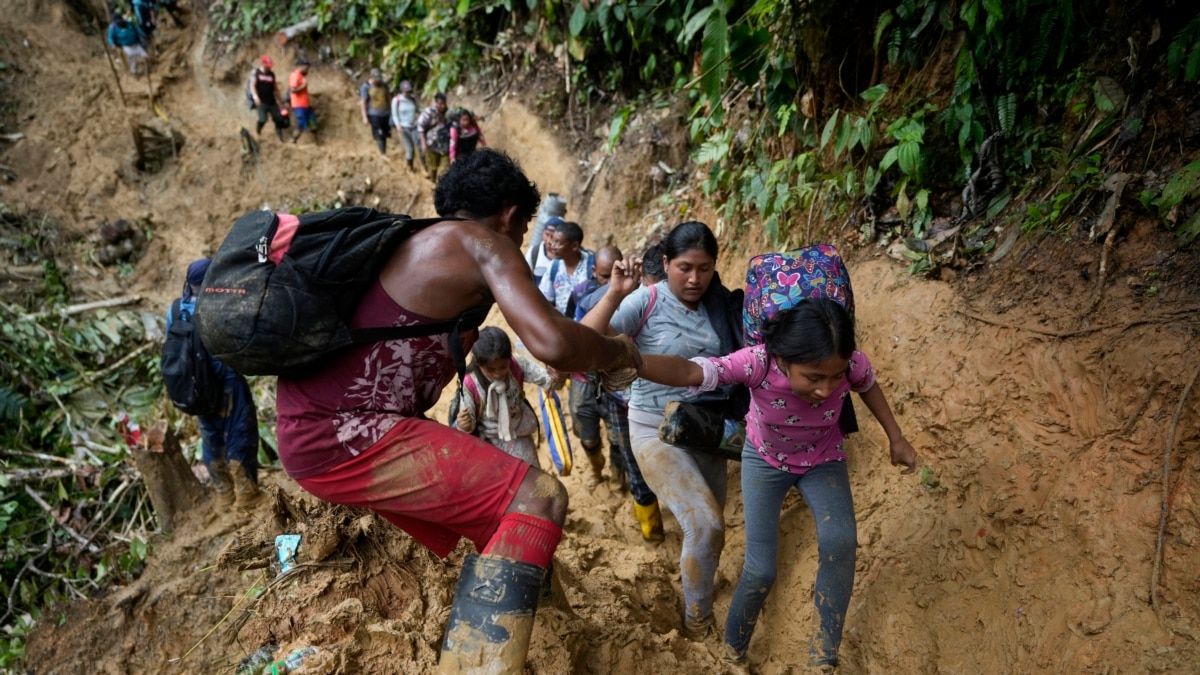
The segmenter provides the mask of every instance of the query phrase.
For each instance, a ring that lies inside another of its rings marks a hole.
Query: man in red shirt
[[[310,131],[316,139],[317,121],[312,110],[307,78],[310,62],[303,57],[296,61],[296,67],[291,74],[289,82],[290,102],[295,119],[296,127],[292,132],[292,142],[295,143],[303,132]]]

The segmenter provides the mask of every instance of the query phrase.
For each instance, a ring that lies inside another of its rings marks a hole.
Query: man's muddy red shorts
[[[464,536],[482,550],[494,533],[530,466],[526,463],[473,436],[430,420],[404,418],[381,439],[364,452],[318,476],[296,479],[301,487],[322,500],[345,505],[371,509],[408,533],[440,557],[447,556]]]

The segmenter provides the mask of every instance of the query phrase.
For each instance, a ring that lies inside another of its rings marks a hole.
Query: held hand
[[[613,293],[622,298],[633,292],[638,286],[641,276],[641,260],[634,261],[624,260],[614,262],[610,282],[609,293]]]
[[[465,433],[472,433],[475,428],[475,421],[468,411],[464,408],[458,414],[456,422],[459,429]]]
[[[916,469],[916,453],[913,447],[903,436],[892,441],[890,445],[891,464],[895,466],[902,466],[906,467],[901,473],[905,475],[914,473]]]

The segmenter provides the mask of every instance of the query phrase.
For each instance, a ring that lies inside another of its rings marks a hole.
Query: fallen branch
[[[27,483],[37,483],[75,476],[75,471],[71,469],[24,468],[26,469],[14,469],[0,474],[8,485],[23,485]]]
[[[69,526],[64,523],[58,523],[59,526],[91,553],[99,553],[101,549],[90,543],[90,539],[84,537]],[[48,503],[35,491],[26,485],[24,491],[48,514],[57,521],[53,511],[53,507]]]
[[[1169,518],[1170,506],[1169,500],[1170,490],[1169,480],[1170,474],[1170,461],[1176,438],[1176,429],[1187,399],[1200,374],[1200,367],[1198,367],[1181,395],[1169,428],[1163,462],[1162,477],[1162,498],[1160,508],[1160,520],[1153,564],[1150,593],[1151,605],[1156,614],[1160,611],[1157,590],[1160,580],[1165,541],[1166,529]]]
[[[51,315],[68,316],[96,309],[106,308],[125,305],[140,302],[141,296],[135,295],[91,302],[68,306],[60,309],[51,309],[21,316],[20,320],[28,320],[44,318]]]
[[[278,45],[282,47],[290,40],[300,35],[303,35],[315,30],[319,27],[319,16],[314,16],[279,30],[275,35],[275,39]]]

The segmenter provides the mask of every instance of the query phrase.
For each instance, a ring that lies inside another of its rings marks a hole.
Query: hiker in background
[[[457,158],[465,157],[476,151],[477,148],[487,147],[486,140],[477,124],[475,116],[471,111],[463,109],[451,126],[450,131],[449,159],[452,164]]]
[[[472,330],[451,346],[445,334],[354,345],[332,355],[321,367],[301,376],[279,377],[277,398],[279,452],[287,473],[305,490],[325,501],[374,510],[444,559],[465,536],[482,555],[467,555],[451,609],[440,659],[442,673],[493,667],[499,672],[522,672],[541,588],[562,534],[567,504],[567,491],[555,478],[481,440],[425,417],[455,374],[454,352],[470,347],[477,338]],[[641,361],[629,340],[606,338],[553,311],[533,284],[518,247],[537,208],[539,197],[536,187],[508,155],[485,148],[451,166],[434,191],[434,207],[441,217],[465,218],[431,225],[407,237],[390,255],[349,320],[350,326],[381,326],[446,322],[469,312],[486,312],[494,303],[534,358],[563,371],[604,371],[608,387],[621,388]]]
[[[252,74],[253,85],[251,90],[254,106],[257,112],[256,134],[261,135],[262,130],[266,123],[269,115],[274,125],[278,140],[283,141],[283,133],[286,123],[280,108],[281,97],[276,77],[273,71],[273,59],[268,55],[263,55],[260,60],[260,65]]]
[[[820,627],[810,644],[810,665],[833,673],[854,581],[857,540],[855,516],[843,444],[846,437],[838,420],[850,391],[858,392],[889,438],[891,463],[910,475],[916,468],[916,453],[897,423],[866,355],[856,349],[853,317],[837,302],[828,298],[811,298],[777,314],[762,325],[765,344],[741,349],[724,357],[691,359],[646,355],[642,378],[699,393],[732,383],[747,385],[752,395],[741,468],[745,521],[746,550],[743,570],[728,613],[725,634],[727,660],[742,664],[763,604],[775,580],[780,512],[785,497],[794,486],[804,499],[814,519],[819,553],[814,599]]]
[[[548,219],[541,227],[541,244],[533,251],[537,261],[532,267],[534,282],[540,287],[542,280],[548,272],[554,260],[549,252],[548,248],[557,228],[566,222],[563,218],[555,216]]]
[[[114,12],[107,34],[107,41],[110,46],[121,48],[128,66],[135,79],[140,79],[141,72],[148,72],[148,55],[146,49],[148,41],[146,36],[137,25],[129,21],[119,12]]]
[[[686,358],[725,355],[740,347],[741,318],[728,311],[730,292],[722,285],[715,269],[719,246],[711,230],[703,223],[692,221],[678,225],[662,240],[667,280],[639,289],[637,267],[616,262],[608,292],[584,318],[583,324],[611,335],[627,333],[646,354],[669,354]],[[727,487],[727,459],[671,445],[660,440],[658,431],[667,401],[696,399],[686,389],[656,384],[643,378],[634,382],[628,413],[632,451],[648,486],[679,520],[683,535],[680,567],[684,598],[684,635],[698,641],[714,629],[713,602],[715,575],[725,540],[723,516]],[[657,517],[658,503],[651,507]]]
[[[423,111],[417,121],[417,131],[430,180],[437,181],[439,169],[449,151],[449,133],[446,122],[447,103],[445,93],[437,92],[434,98],[434,103]]]
[[[549,193],[543,202],[536,219],[534,228],[530,236],[526,257],[533,274],[535,284],[540,284],[541,279],[549,267],[551,260],[547,254],[546,247],[549,241],[549,235],[546,231],[547,224],[552,221],[556,223],[562,222],[567,210],[567,203],[556,193]]]
[[[292,142],[295,143],[303,132],[310,131],[316,138],[317,121],[313,112],[307,78],[310,66],[309,59],[301,58],[296,61],[296,67],[290,75],[289,83],[290,103],[295,117],[296,127],[291,133]]]
[[[647,541],[661,541],[664,537],[662,523],[656,496],[645,482],[632,451],[629,432],[628,415],[628,392],[609,392],[591,382],[591,386],[596,395],[598,407],[597,414],[605,423],[610,447],[609,457],[614,481],[623,489],[628,489],[634,501],[634,514],[639,524],[643,538]],[[593,279],[576,288],[577,299],[575,313],[576,321],[581,320],[595,306],[608,290],[614,264],[624,259],[620,249],[610,245],[596,251]]]
[[[157,3],[153,0],[131,0],[132,12],[138,25],[146,37],[148,42],[152,38],[157,26]]]
[[[261,501],[262,494],[258,486],[258,457],[259,439],[257,411],[247,379],[231,368],[214,359],[212,363],[216,374],[223,382],[224,390],[219,412],[209,415],[198,415],[197,420],[202,440],[202,459],[212,479],[219,505],[223,510],[232,506],[245,513]],[[174,302],[167,314],[167,328],[185,312],[188,318],[195,316],[196,297],[212,259],[204,258],[193,262],[188,266],[182,296]]]
[[[525,396],[523,384],[529,382],[545,389],[553,389],[561,385],[561,381],[555,381],[543,366],[519,354],[514,356],[510,337],[501,329],[493,326],[480,329],[478,339],[471,351],[473,361],[464,380],[463,397],[456,423],[457,428],[466,433],[473,433],[489,443],[539,469],[535,437],[539,429],[537,417]]]
[[[419,114],[418,105],[413,96],[413,86],[407,79],[400,83],[399,92],[392,98],[391,107],[391,122],[396,127],[401,142],[404,148],[406,162],[410,170],[414,170],[414,157],[420,145],[417,128],[417,121]],[[423,152],[420,160],[423,166],[427,166]]]
[[[553,260],[545,276],[540,281],[539,288],[546,299],[552,303],[559,312],[570,318],[574,318],[574,306],[572,300],[572,292],[580,284],[587,281],[591,275],[594,263],[592,252],[582,248],[583,231],[579,224],[567,221],[556,225],[549,241],[548,254]]]
[[[372,69],[368,80],[360,87],[360,108],[363,124],[370,126],[372,134],[381,154],[386,154],[387,139],[390,135],[390,122],[389,93],[380,70]]]

